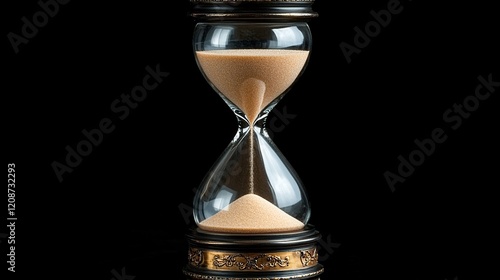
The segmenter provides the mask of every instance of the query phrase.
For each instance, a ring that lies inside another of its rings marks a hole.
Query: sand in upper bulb
[[[199,51],[196,54],[200,66],[211,83],[234,104],[244,112],[251,127],[261,111],[275,99],[291,86],[302,70],[308,58],[309,51],[272,49],[235,49],[231,50]],[[284,232],[298,230],[304,227],[303,223],[288,214],[270,202],[259,196],[254,194],[253,161],[254,156],[253,145],[253,129],[250,129],[250,145],[249,194],[242,196],[214,215],[199,223],[200,228],[210,231],[241,233]]]
[[[302,70],[308,58],[309,51],[299,50],[269,49],[232,49],[230,50],[196,51],[196,55],[199,63],[209,81],[226,97],[245,113],[251,125],[252,125],[260,112],[271,102],[291,86]]]

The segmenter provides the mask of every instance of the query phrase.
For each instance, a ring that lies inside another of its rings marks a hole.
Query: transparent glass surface
[[[266,130],[266,120],[271,110],[282,98],[305,69],[311,51],[311,34],[307,23],[301,22],[284,23],[270,22],[220,22],[198,22],[194,30],[193,43],[196,62],[207,81],[232,110],[238,121],[237,131],[235,136],[208,172],[199,187],[193,201],[195,221],[200,228],[211,232],[250,233],[288,232],[300,230],[306,225],[310,217],[310,208],[306,193],[298,175],[271,139]]]

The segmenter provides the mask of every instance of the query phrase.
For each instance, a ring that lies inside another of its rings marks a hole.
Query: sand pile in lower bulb
[[[305,226],[302,222],[291,216],[267,200],[255,194],[248,194],[239,198],[219,212],[203,221],[198,225],[201,229],[209,231],[231,233],[263,233],[286,232],[301,230]]]

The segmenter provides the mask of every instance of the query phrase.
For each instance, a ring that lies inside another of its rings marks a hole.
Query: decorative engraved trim
[[[188,255],[188,263],[193,266],[200,266],[204,261],[204,256],[203,251],[197,249],[191,248],[189,248]]]
[[[280,259],[282,258],[278,256],[267,256],[268,266],[273,267],[277,267],[277,266],[281,267],[285,267],[289,265],[289,258],[287,255],[284,259]]]
[[[188,255],[188,266],[210,270],[225,271],[274,271],[293,270],[309,268],[318,264],[318,253],[315,246],[297,251],[290,251],[266,253],[255,253],[225,252],[206,250],[202,250],[198,248],[189,248]]]
[[[241,270],[262,270],[267,267],[271,268],[278,267],[285,267],[289,265],[289,257],[287,256],[282,259],[280,256],[262,254],[257,256],[253,255],[233,254],[235,255],[228,255],[224,256],[216,255],[214,256],[213,263],[217,268],[230,267],[234,266]]]
[[[307,266],[316,264],[318,259],[318,253],[315,247],[312,251],[313,252],[306,250],[300,251],[300,259],[303,265],[303,266]]]
[[[183,269],[183,273],[187,276],[193,279],[202,280],[282,280],[305,279],[309,279],[313,277],[321,275],[324,271],[323,266],[317,270],[313,272],[305,273],[299,273],[289,276],[284,276],[277,278],[275,277],[271,278],[266,276],[249,278],[247,277],[242,278],[235,275],[229,276],[219,276],[221,275],[214,276],[208,275],[204,275],[197,273],[192,272],[187,269]]]

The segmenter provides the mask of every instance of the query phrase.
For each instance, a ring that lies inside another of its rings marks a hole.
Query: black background
[[[6,163],[16,164],[16,273],[6,273],[7,279],[37,277],[56,279],[133,279],[182,279],[181,268],[186,261],[184,232],[193,224],[182,210],[190,207],[194,189],[236,132],[236,120],[233,114],[202,77],[194,62],[191,41],[194,22],[188,15],[188,1],[138,1],[94,2],[73,0],[66,4],[16,53],[7,35],[11,32],[21,35],[22,17],[30,19],[41,9],[36,1],[8,1],[2,6],[3,49],[2,102],[4,110],[3,147]],[[498,187],[498,110],[500,86],[454,130],[442,115],[451,107],[473,97],[480,76],[500,82],[498,11],[487,1],[449,2],[401,0],[402,10],[348,63],[339,46],[343,42],[354,45],[355,26],[363,29],[373,18],[369,11],[385,9],[390,1],[318,1],[313,5],[320,16],[310,22],[314,40],[311,59],[304,74],[271,114],[277,125],[272,132],[274,141],[296,170],[307,188],[312,209],[311,223],[324,235],[320,253],[325,272],[320,279],[484,279],[499,264],[487,254],[493,251],[494,224],[498,224],[496,191]],[[115,127],[60,183],[52,167],[53,162],[65,164],[66,146],[75,148],[85,137],[81,131],[96,129],[103,118],[111,118]],[[405,158],[417,148],[414,141],[429,138],[435,128],[443,128],[447,137],[404,182],[395,184],[393,192],[383,175],[387,171],[398,174],[399,154]],[[142,83],[148,65],[154,69],[157,65],[168,77],[121,121],[110,109],[112,102]],[[1,235],[2,270],[6,272],[7,239]]]

